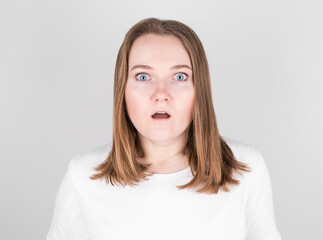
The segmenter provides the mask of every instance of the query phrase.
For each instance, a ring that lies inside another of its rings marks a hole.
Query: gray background
[[[55,196],[70,159],[73,155],[84,152],[110,141],[112,134],[113,84],[114,69],[117,52],[128,29],[143,18],[154,17],[179,20],[191,27],[201,39],[208,58],[212,83],[213,101],[221,135],[252,144],[262,152],[268,166],[272,181],[277,226],[284,240],[323,239],[322,229],[323,213],[321,204],[323,200],[322,182],[322,115],[323,46],[323,1],[244,0],[216,1],[102,1],[95,0],[79,1],[66,0],[50,1],[26,1],[0,1],[0,104],[1,108],[0,129],[0,202],[0,239],[45,239],[53,212]]]

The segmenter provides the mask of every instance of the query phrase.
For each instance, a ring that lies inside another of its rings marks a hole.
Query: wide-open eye
[[[182,81],[186,81],[188,76],[187,74],[183,73],[179,73],[175,75],[177,76],[176,79]]]
[[[147,74],[143,73],[139,73],[134,76],[136,76],[136,80],[138,81],[143,81],[147,80],[148,78]],[[139,80],[138,80],[138,76],[139,76]]]

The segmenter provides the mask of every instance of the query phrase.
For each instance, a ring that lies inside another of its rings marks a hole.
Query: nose
[[[156,94],[154,98],[155,98],[155,101],[168,101],[169,97],[165,94],[163,93],[159,93],[157,94]]]
[[[154,96],[153,96],[155,101],[168,101],[170,96],[169,95],[169,90],[167,86],[167,82],[165,81],[159,80],[161,81],[157,81],[156,87],[155,89]]]

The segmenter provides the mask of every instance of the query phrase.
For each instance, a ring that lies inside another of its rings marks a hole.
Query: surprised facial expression
[[[127,112],[140,137],[144,137],[152,141],[159,142],[168,141],[182,136],[192,121],[192,113],[195,96],[195,89],[193,83],[193,75],[191,62],[189,56],[180,40],[171,35],[166,35],[146,34],[136,39],[133,44],[129,54],[128,69],[128,75],[125,92],[125,97]],[[170,117],[163,119],[153,118],[152,115],[158,111],[163,111],[168,113]]]

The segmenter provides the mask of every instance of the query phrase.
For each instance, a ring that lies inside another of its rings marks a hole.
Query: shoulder
[[[234,155],[238,161],[246,164],[251,168],[251,172],[257,172],[257,170],[260,166],[264,164],[264,160],[261,152],[253,145],[249,143],[244,142],[233,139],[226,136],[221,136],[224,141],[225,141],[232,151]]]
[[[94,168],[106,160],[111,148],[111,143],[105,143],[82,153],[77,154],[75,155],[70,159],[68,168],[73,176],[73,178],[78,178],[78,179],[86,177],[86,179],[90,176],[92,176],[95,172]]]

